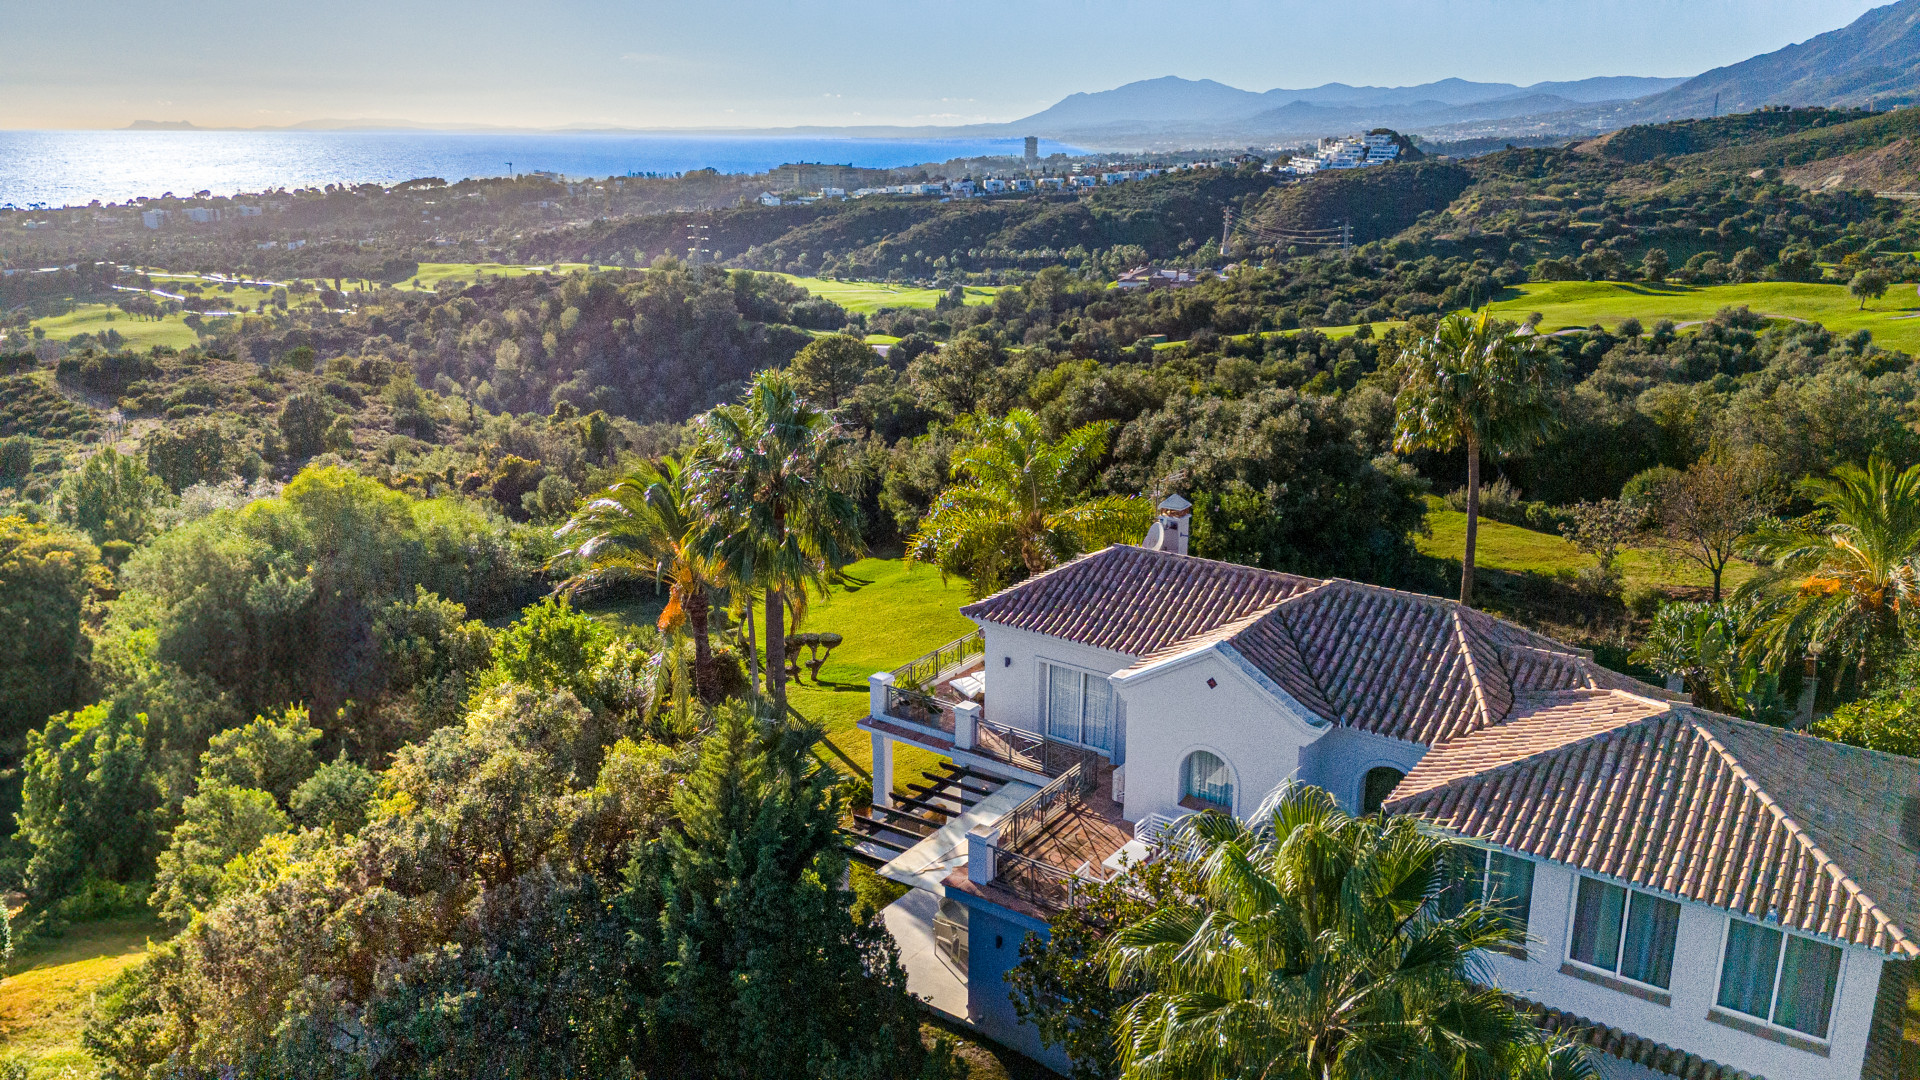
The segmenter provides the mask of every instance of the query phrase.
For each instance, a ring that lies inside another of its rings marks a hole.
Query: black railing
[[[1019,804],[1002,819],[998,846],[1003,850],[1019,851],[1030,839],[1042,832],[1062,814],[1081,802],[1094,789],[1095,771],[1086,763],[1076,763],[1056,779]]]
[[[1077,746],[1048,739],[1037,733],[988,720],[983,716],[977,721],[973,751],[983,756],[1027,771],[1058,778],[1074,766],[1084,764],[1087,776],[1093,776],[1099,756],[1093,751]]]
[[[938,730],[950,737],[954,734],[954,716],[948,707],[928,694],[896,685],[886,687],[885,711],[887,716],[920,726]]]
[[[1073,905],[1078,896],[1082,879],[1067,871],[1000,847],[995,854],[994,883],[1042,906],[1056,910],[1063,910]]]
[[[972,658],[984,654],[984,637],[982,631],[977,630],[952,641],[892,671],[895,685],[926,694],[932,693],[938,680],[943,676],[965,666]]]

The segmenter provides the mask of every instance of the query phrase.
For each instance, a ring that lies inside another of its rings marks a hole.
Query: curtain
[[[1617,971],[1621,924],[1626,900],[1626,889],[1590,878],[1582,877],[1579,885],[1570,955],[1575,961],[1608,971]]]
[[[1839,948],[1799,936],[1789,936],[1786,940],[1778,997],[1775,1005],[1774,1022],[1819,1038],[1826,1038],[1842,954]]]
[[[1045,669],[1048,677],[1047,696],[1047,718],[1046,733],[1051,737],[1077,742],[1081,739],[1082,683],[1081,672],[1048,664]]]
[[[1229,773],[1223,761],[1208,751],[1195,751],[1183,761],[1182,794],[1227,810],[1232,808],[1232,787]]]
[[[1114,697],[1112,687],[1105,677],[1097,674],[1087,674],[1085,678],[1085,724],[1082,742],[1111,754],[1113,747],[1114,713]]]
[[[1620,974],[1650,985],[1669,988],[1680,909],[1678,903],[1634,891],[1631,898],[1627,919]]]
[[[1783,936],[1780,931],[1735,919],[1730,921],[1718,1001],[1719,1006],[1757,1017],[1767,1018]]]

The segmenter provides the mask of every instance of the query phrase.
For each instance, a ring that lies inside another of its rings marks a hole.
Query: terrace
[[[1076,765],[1085,764],[1090,773],[1100,761],[1097,754],[1082,747],[1050,739],[1038,732],[992,719],[988,714],[983,634],[979,630],[956,639],[896,669],[870,676],[870,716],[866,725],[875,735],[899,739],[966,761],[969,754],[983,767],[1000,766],[1038,782],[1058,777]]]
[[[1083,884],[1109,881],[1123,869],[1121,860],[1142,861],[1150,852],[1135,826],[1124,819],[1120,806],[1113,798],[1113,767],[1098,758],[1076,764],[992,824],[977,825],[967,834],[969,849],[966,867],[947,876],[946,884],[1043,917],[1073,904]]]

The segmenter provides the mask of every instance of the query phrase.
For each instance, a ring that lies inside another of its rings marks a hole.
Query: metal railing
[[[1095,787],[1095,771],[1085,763],[1076,763],[1050,783],[1036,792],[1006,814],[1001,822],[998,848],[1003,851],[1017,851],[1035,836],[1041,833],[1064,813],[1082,801]]]
[[[941,731],[951,738],[955,730],[955,718],[949,707],[930,695],[896,685],[886,687],[885,711],[887,716],[920,726]]]
[[[1037,904],[1056,910],[1063,910],[1075,904],[1083,880],[1072,873],[1000,847],[995,853],[994,882]]]
[[[1035,732],[988,720],[983,715],[977,722],[973,751],[985,757],[1028,771],[1057,778],[1075,766],[1084,764],[1088,775],[1092,776],[1097,765],[1098,754],[1085,748],[1049,739]]]
[[[938,680],[948,673],[962,667],[973,658],[984,654],[984,636],[982,631],[975,630],[899,667],[893,671],[895,685],[930,694]]]

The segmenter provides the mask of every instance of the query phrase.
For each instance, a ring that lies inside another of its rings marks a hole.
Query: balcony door
[[[1054,740],[1087,746],[1112,757],[1116,740],[1116,699],[1106,675],[1053,664],[1045,663],[1042,701],[1044,734]]]

